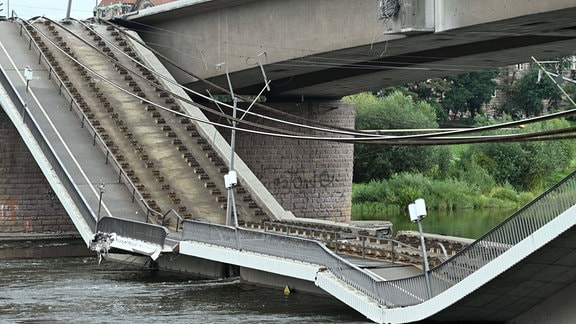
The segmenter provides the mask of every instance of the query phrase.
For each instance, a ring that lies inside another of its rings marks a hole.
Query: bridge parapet
[[[576,172],[567,177],[557,185],[544,193],[498,226],[443,263],[429,271],[430,281],[425,280],[425,275],[389,281],[384,281],[368,274],[353,265],[348,264],[318,241],[306,238],[216,225],[191,221],[184,221],[182,237],[184,241],[195,241],[207,244],[221,246],[242,251],[249,251],[323,266],[341,280],[376,300],[381,305],[391,308],[399,308],[402,312],[402,307],[421,304],[454,287],[485,266],[503,263],[502,256],[519,244],[523,244],[532,235],[558,219],[565,222],[572,214],[566,212],[574,209],[576,204]],[[572,218],[568,223],[563,230],[569,229],[575,223]],[[547,237],[543,235],[542,240],[552,240],[556,236]],[[466,294],[459,289],[457,295]],[[559,227],[552,224],[555,231]],[[491,274],[496,277],[500,272]]]

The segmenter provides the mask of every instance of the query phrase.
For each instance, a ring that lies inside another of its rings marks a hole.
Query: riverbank
[[[77,233],[0,233],[0,260],[36,258],[53,258],[72,257],[95,256],[94,252],[89,250],[79,234]]]

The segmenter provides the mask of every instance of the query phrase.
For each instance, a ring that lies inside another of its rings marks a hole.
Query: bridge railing
[[[432,287],[435,294],[442,292],[465,278],[480,268],[501,255],[513,246],[525,239],[568,209],[576,204],[576,171],[545,192],[474,242],[442,264],[431,270]]]
[[[98,224],[98,229],[103,232],[108,233],[115,233],[120,236],[127,237],[155,244],[163,247],[168,233],[167,229],[165,227],[129,220],[111,217],[103,217]]]
[[[566,210],[576,204],[576,172],[575,172],[511,216],[479,239],[445,262],[429,271],[431,296],[429,296],[424,274],[408,278],[386,281],[367,273],[328,250],[321,242],[305,238],[224,226],[187,220],[183,222],[183,240],[189,240],[241,250],[264,254],[292,260],[316,264],[324,266],[341,280],[361,291],[388,307],[398,307],[418,304],[443,292],[473,273],[545,225]]]
[[[96,221],[95,214],[90,207],[86,200],[79,193],[79,189],[74,183],[68,172],[41,130],[33,116],[28,111],[24,102],[16,89],[9,79],[4,69],[0,66],[0,82],[6,91],[11,100],[16,106],[18,112],[21,117],[23,122],[27,127],[38,144],[42,152],[65,188],[85,221],[90,228],[94,229],[96,225]]]
[[[383,304],[391,306],[401,304],[393,304],[389,302],[388,294],[400,294],[405,297],[400,298],[401,302],[411,304],[420,302],[423,300],[411,292],[406,292],[404,288],[395,285],[376,287],[376,283],[383,283],[381,279],[364,271],[346,260],[340,257],[330,250],[319,241],[298,237],[246,229],[237,228],[189,220],[184,220],[183,225],[183,232],[182,239],[194,241],[240,250],[253,252],[301,262],[316,264],[325,267],[339,279],[356,288]],[[423,279],[415,278],[408,282],[414,292],[421,290],[420,294],[425,294],[426,290]]]
[[[263,222],[263,231],[297,237],[306,237],[313,240],[322,242],[327,247],[332,250],[337,254],[346,253],[353,253],[359,257],[366,258],[377,253],[380,258],[385,258],[393,263],[397,260],[417,263],[421,263],[421,259],[411,256],[420,254],[421,250],[412,246],[396,240],[391,237],[378,237],[341,230],[306,227],[302,225],[298,225],[273,222]],[[250,224],[254,227],[257,224]]]
[[[54,78],[60,90],[60,93],[64,95],[70,103],[70,109],[75,111],[81,121],[81,128],[87,127],[89,132],[93,137],[93,146],[97,145],[105,154],[105,163],[112,165],[118,174],[118,183],[124,183],[132,196],[132,202],[139,204],[142,209],[146,211],[146,221],[148,222],[150,217],[153,217],[165,224],[167,217],[171,212],[176,220],[176,231],[179,231],[179,225],[183,219],[176,210],[171,210],[163,214],[150,207],[128,175],[106,144],[106,142],[91,123],[87,122],[89,119],[72,93],[71,94],[58,74],[48,58],[37,43],[26,26],[34,28],[31,24],[24,20],[18,19],[21,27],[20,33],[25,36],[29,42],[29,49],[32,49],[32,44],[34,44],[34,50],[39,54],[39,62],[45,64],[48,68],[48,79]]]

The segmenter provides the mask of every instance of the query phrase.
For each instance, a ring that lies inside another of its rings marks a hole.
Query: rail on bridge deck
[[[20,134],[24,142],[30,151],[82,237],[88,246],[92,245],[95,233],[99,231],[114,232],[118,235],[112,247],[150,256],[155,259],[163,251],[171,250],[170,246],[165,248],[168,231],[165,227],[149,223],[149,219],[156,218],[163,222],[167,214],[160,214],[150,207],[146,202],[136,191],[135,187],[128,174],[121,169],[119,161],[114,158],[95,128],[86,122],[86,114],[80,109],[80,105],[66,87],[63,87],[64,82],[58,75],[46,56],[34,45],[33,38],[26,29],[22,28],[20,33],[25,35],[29,42],[28,50],[33,50],[38,56],[38,63],[45,63],[48,67],[48,81],[55,80],[60,89],[52,94],[56,97],[64,97],[70,105],[70,111],[75,111],[82,121],[82,127],[77,129],[83,133],[87,128],[92,136],[87,145],[103,151],[106,156],[104,167],[112,170],[113,176],[121,186],[127,186],[129,204],[133,204],[144,213],[137,219],[124,219],[109,217],[100,217],[100,210],[96,211],[84,192],[80,189],[79,180],[72,175],[76,170],[71,172],[64,162],[65,157],[60,156],[49,138],[55,138],[54,134],[47,135],[47,129],[42,127],[37,117],[32,112],[31,106],[19,91],[17,86],[12,82],[5,68],[0,65],[0,104]],[[67,134],[72,131],[66,129]]]

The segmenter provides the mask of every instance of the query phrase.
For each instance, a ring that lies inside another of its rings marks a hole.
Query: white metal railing
[[[479,239],[442,264],[429,271],[429,276],[431,280],[432,296],[428,296],[424,274],[413,277],[389,281],[385,281],[370,274],[343,259],[325,247],[321,242],[306,238],[212,224],[186,220],[183,224],[183,239],[221,246],[229,248],[265,254],[291,260],[322,265],[332,272],[336,277],[388,307],[402,307],[418,304],[441,293],[467,277],[517,244],[561,214],[576,203],[576,171],[525,206]]]

